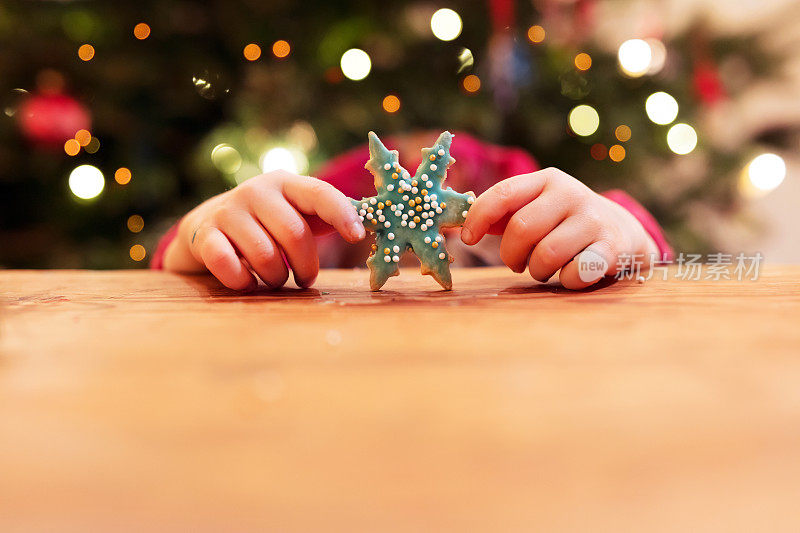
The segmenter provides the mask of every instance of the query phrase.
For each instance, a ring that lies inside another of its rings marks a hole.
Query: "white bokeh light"
[[[342,56],[340,62],[341,69],[345,77],[352,80],[357,81],[361,80],[367,77],[371,69],[371,61],[369,55],[361,49],[354,48],[346,51]]]
[[[653,54],[650,45],[645,41],[641,39],[631,39],[626,41],[619,47],[618,54],[618,58],[621,69],[627,75],[631,77],[639,77],[648,72],[653,58]]]
[[[104,177],[101,171],[97,168],[91,165],[82,165],[75,168],[71,173],[68,181],[70,189],[75,196],[82,199],[91,199],[96,197],[103,191],[105,183]]]
[[[462,21],[458,13],[450,9],[444,8],[436,11],[431,18],[431,29],[434,35],[439,39],[443,41],[450,41],[458,37],[462,30]]]
[[[771,191],[778,187],[784,180],[786,176],[786,166],[782,157],[772,153],[766,153],[758,156],[749,163],[747,169],[747,173],[750,183],[757,189],[761,191]]]
[[[596,132],[599,126],[599,116],[597,112],[593,107],[586,105],[578,105],[569,113],[568,122],[571,130],[578,135],[583,136],[589,136]]]
[[[672,96],[665,92],[656,92],[649,96],[645,103],[645,107],[648,118],[653,122],[657,124],[664,125],[672,123],[676,118],[678,114],[679,108],[678,102]]]
[[[285,170],[296,174],[305,171],[308,165],[307,159],[303,153],[295,150],[290,150],[283,147],[275,147],[264,153],[260,160],[260,165],[262,172],[268,172],[276,170]]]
[[[667,143],[670,149],[675,153],[681,155],[685,155],[693,151],[697,144],[698,140],[697,134],[693,127],[687,124],[680,123],[671,127],[667,134]]]

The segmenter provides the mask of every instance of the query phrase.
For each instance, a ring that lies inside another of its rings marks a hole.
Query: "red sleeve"
[[[673,258],[673,251],[666,239],[660,226],[653,216],[640,204],[629,195],[623,191],[616,189],[602,193],[602,195],[620,205],[630,212],[641,224],[645,230],[650,236],[658,247],[661,258],[665,261],[671,261]]]
[[[174,240],[177,235],[180,221],[178,221],[162,236],[150,261],[149,268],[155,270],[163,270],[164,257],[166,250],[170,243]]]

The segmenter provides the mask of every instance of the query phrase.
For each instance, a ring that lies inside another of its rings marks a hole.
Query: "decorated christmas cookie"
[[[447,169],[455,160],[449,155],[453,135],[445,130],[432,147],[422,149],[422,162],[413,177],[399,163],[397,150],[388,150],[374,132],[369,132],[369,144],[370,158],[365,166],[373,175],[377,195],[359,200],[351,200],[366,228],[376,233],[376,242],[366,264],[371,270],[370,285],[373,291],[379,290],[389,278],[399,274],[398,262],[405,251],[412,251],[420,260],[422,274],[430,274],[446,290],[451,290],[452,282],[449,266],[453,259],[446,250],[441,228],[461,226],[475,197],[471,191],[465,194],[442,188]]]

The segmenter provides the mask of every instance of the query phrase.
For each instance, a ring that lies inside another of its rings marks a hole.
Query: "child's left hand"
[[[486,233],[502,235],[500,253],[502,261],[515,272],[521,273],[527,268],[534,279],[544,282],[560,270],[559,280],[565,288],[580,289],[594,284],[605,275],[615,274],[620,254],[638,255],[644,259],[643,270],[649,266],[649,260],[657,255],[659,249],[635,217],[620,205],[594,192],[576,179],[555,168],[548,168],[537,172],[513,177],[497,183],[480,196],[469,211],[462,229],[462,240],[469,245],[478,243]],[[598,254],[606,263],[605,273],[579,272],[579,261],[597,261]]]

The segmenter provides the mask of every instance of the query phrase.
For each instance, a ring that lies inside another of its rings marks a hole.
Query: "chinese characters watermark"
[[[688,281],[709,280],[718,281],[722,280],[753,281],[758,279],[764,257],[759,251],[752,255],[741,253],[735,255],[717,252],[705,255],[681,252],[675,260],[674,279]],[[653,254],[649,255],[641,254],[620,254],[617,259],[615,278],[622,280],[624,279],[644,281],[660,277],[664,281],[668,280],[670,262]]]

